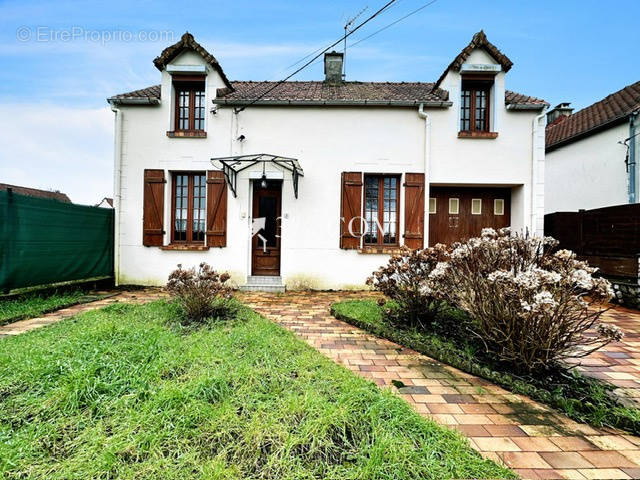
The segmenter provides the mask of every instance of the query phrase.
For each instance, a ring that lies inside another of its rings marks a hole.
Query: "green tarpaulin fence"
[[[65,203],[54,200],[25,196],[6,191],[0,191],[0,290],[5,293],[13,289],[91,278],[113,276],[114,213],[112,209],[85,206]]]

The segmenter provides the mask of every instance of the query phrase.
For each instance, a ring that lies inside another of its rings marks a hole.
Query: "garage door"
[[[482,228],[489,227],[496,229],[510,226],[510,204],[511,190],[507,188],[445,187],[431,187],[429,205],[429,244],[443,243],[447,244],[477,236],[481,233]]]

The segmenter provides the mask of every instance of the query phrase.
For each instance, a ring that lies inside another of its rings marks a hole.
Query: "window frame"
[[[459,118],[459,132],[466,132],[471,133],[475,132],[482,133],[491,133],[491,92],[494,82],[494,77],[481,76],[477,75],[475,76],[463,76],[461,81]],[[485,105],[485,110],[484,127],[479,130],[476,126],[476,118],[477,112],[476,101],[478,92],[483,92],[486,98]],[[466,91],[469,91],[469,116],[468,120],[469,124],[469,129],[462,129],[462,123],[467,120],[463,116],[464,107],[463,104],[463,96]]]
[[[503,216],[505,213],[505,199],[501,198],[495,198],[494,201],[494,213],[493,211],[494,216]],[[497,213],[498,209],[497,208],[498,203],[499,204],[501,205],[501,210],[500,208],[501,213]]]
[[[205,132],[206,114],[206,84],[204,76],[177,76],[173,79],[174,97],[174,132],[195,132],[200,133]],[[188,119],[187,117],[188,128],[180,128],[180,96],[181,92],[189,92]],[[202,128],[196,128],[196,110],[202,109],[202,116],[197,119],[202,122]],[[196,96],[202,97],[201,106],[196,107]]]
[[[429,214],[437,214],[437,197],[430,197],[429,200]],[[433,209],[431,208],[432,206],[433,204]]]
[[[460,209],[460,198],[458,197],[448,197],[448,214],[451,215],[459,215]],[[455,211],[456,212],[452,211],[452,201],[455,200],[455,203],[456,207]]]
[[[482,199],[476,198],[472,198],[471,201],[471,215],[482,215]],[[475,201],[477,205],[479,205],[478,211],[474,213],[474,203]]]
[[[365,247],[398,247],[400,244],[400,204],[401,174],[391,174],[365,173],[364,175],[362,200],[363,218],[365,225],[365,230],[362,236],[362,242]],[[368,178],[378,178],[378,198],[377,211],[379,224],[384,230],[384,178],[392,178],[396,180],[396,194],[395,198],[396,206],[395,233],[396,241],[393,243],[384,243],[384,231],[378,233],[377,242],[366,242],[366,231],[368,227],[366,216],[366,211],[367,207],[366,202],[366,186]]]
[[[171,178],[172,182],[171,191],[171,244],[190,245],[204,245],[206,240],[207,204],[207,176],[206,171],[171,171]],[[176,215],[176,200],[177,176],[187,176],[187,215],[186,240],[176,240],[175,235],[176,231],[175,227]],[[202,176],[204,181],[205,196],[204,221],[203,240],[193,240],[193,221],[194,209],[193,207],[195,176]]]

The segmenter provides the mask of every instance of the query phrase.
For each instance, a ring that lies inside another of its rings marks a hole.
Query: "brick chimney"
[[[343,69],[343,53],[333,51],[325,53],[324,60],[324,65],[325,81],[331,83],[340,83],[343,79],[342,75]]]
[[[571,115],[573,111],[573,107],[572,109],[569,102],[564,102],[566,103],[561,103],[556,106],[547,113],[547,125],[554,123],[558,123],[557,121],[559,117],[567,117]]]

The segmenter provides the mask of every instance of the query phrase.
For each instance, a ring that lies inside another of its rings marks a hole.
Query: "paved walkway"
[[[419,413],[457,429],[469,438],[471,445],[487,457],[506,464],[526,479],[548,478],[593,479],[640,479],[640,438],[607,428],[597,429],[576,422],[526,397],[513,394],[480,378],[465,373],[389,341],[377,338],[329,315],[329,305],[335,301],[363,297],[363,292],[295,292],[283,295],[248,293],[243,295],[243,300],[264,315],[291,330],[330,358],[380,385],[391,385],[393,380],[402,381],[406,387],[397,390]],[[605,358],[621,359],[619,355],[609,356],[619,348],[636,350],[636,345],[614,346],[601,353]],[[616,312],[610,312],[609,319],[623,321]]]
[[[117,291],[119,290],[95,292],[97,294],[116,294],[107,298],[93,302],[76,305],[49,313],[41,316],[23,320],[2,326],[0,326],[0,337],[5,336],[16,335],[44,326],[51,324],[76,315],[86,311],[97,309],[113,303],[121,302],[142,303],[160,298],[167,295],[156,289],[150,288],[146,289],[123,291]]]

